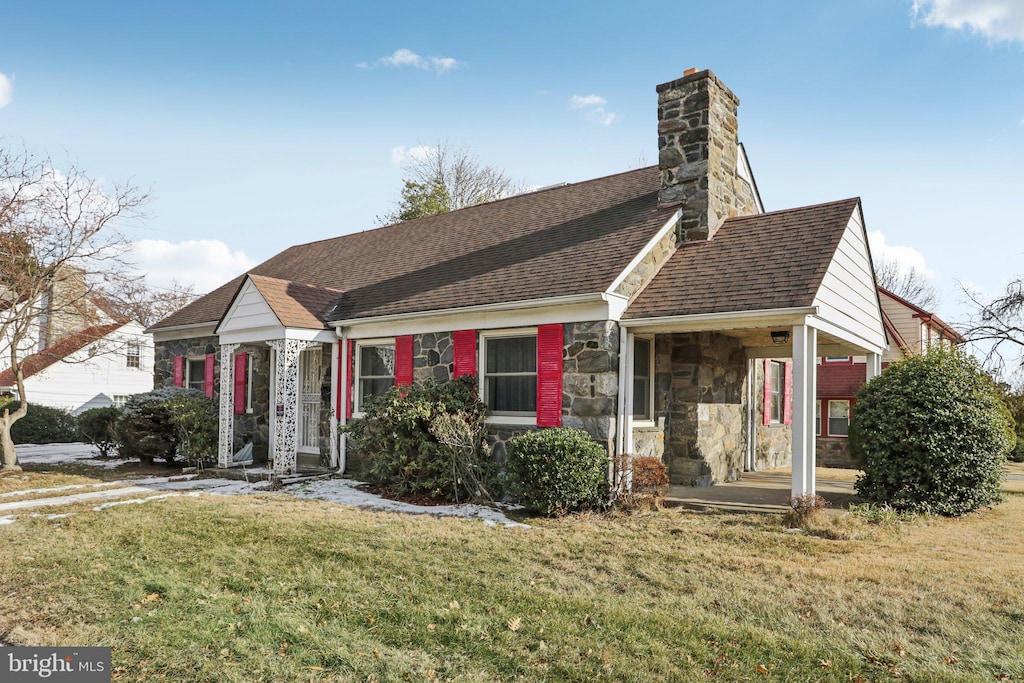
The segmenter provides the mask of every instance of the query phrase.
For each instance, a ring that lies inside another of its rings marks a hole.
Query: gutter
[[[647,318],[623,320],[619,322],[620,326],[629,328],[662,325],[682,324],[687,325],[698,325],[731,322],[736,322],[752,324],[765,319],[778,319],[780,324],[785,321],[818,314],[820,308],[816,306],[772,309],[762,309],[750,311],[739,311],[670,316],[663,316]]]

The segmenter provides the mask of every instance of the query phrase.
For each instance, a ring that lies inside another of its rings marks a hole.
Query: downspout
[[[351,363],[348,357],[348,346],[346,333],[339,330],[340,359],[341,367],[335,375],[335,379],[341,376],[342,380],[337,388],[341,407],[337,420],[339,427],[336,431],[338,443],[338,474],[344,474],[347,463],[347,435],[340,432],[340,428],[347,424],[348,389],[353,379],[348,376]],[[337,399],[335,405],[339,405]]]
[[[340,391],[339,372],[340,368],[338,359],[339,347],[339,341],[335,341],[330,346],[331,361],[331,375],[332,379],[331,406],[329,425],[330,431],[330,455],[332,467],[337,467],[339,462],[339,418],[338,411]]]

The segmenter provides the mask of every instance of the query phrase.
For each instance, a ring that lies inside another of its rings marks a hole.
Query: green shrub
[[[1012,422],[990,379],[983,373],[975,359],[958,350],[933,349],[928,353],[897,362],[859,390],[849,438],[851,451],[865,472],[856,482],[857,494],[866,501],[888,505],[898,511],[929,512],[953,517],[998,501],[1003,462],[1013,442]]]
[[[173,387],[163,387],[144,393],[131,396],[127,401],[117,428],[118,451],[124,457],[135,457],[147,463],[159,458],[169,463],[173,462],[179,450],[179,427],[175,423],[175,406],[203,399],[212,403],[202,392],[192,389]]]
[[[179,392],[167,400],[171,416],[171,422],[175,429],[177,453],[192,462],[208,461],[216,457],[218,448],[218,432],[219,428],[218,407],[214,400],[198,392]]]
[[[117,422],[121,416],[121,412],[117,407],[90,408],[77,416],[78,433],[83,440],[96,446],[100,452],[101,456],[108,457],[115,448],[117,443],[116,434]]]
[[[15,444],[41,444],[77,442],[79,438],[75,418],[65,410],[30,403],[26,415],[13,424],[11,431],[11,438]],[[9,398],[0,406],[0,412],[5,409],[13,413],[20,408],[20,402]]]
[[[1024,462],[1024,393],[1019,389],[1015,391],[1009,391],[1008,388],[1002,393],[1002,399],[1015,423],[1016,445],[1010,452],[1008,456],[1009,460],[1016,462]]]
[[[352,421],[344,428],[350,448],[367,460],[361,476],[371,483],[401,494],[418,494],[451,501],[489,498],[489,484],[494,477],[484,437],[484,421],[487,407],[478,399],[474,377],[465,377],[442,383],[430,380],[407,387],[395,388],[370,403],[363,418]]]
[[[604,508],[608,501],[608,457],[605,449],[584,431],[570,428],[553,428],[530,432],[510,439],[506,444],[508,474],[511,480],[510,485],[521,503],[527,507],[548,515],[558,515],[580,510]]]

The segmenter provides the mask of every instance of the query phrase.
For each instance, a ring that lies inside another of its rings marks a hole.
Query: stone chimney
[[[681,78],[657,86],[658,100],[658,134],[659,166],[661,174],[660,206],[681,206],[682,212],[678,233],[679,242],[711,239],[727,217],[752,214],[758,211],[752,188],[737,172],[738,158],[737,116],[739,100],[710,70],[688,69]]]

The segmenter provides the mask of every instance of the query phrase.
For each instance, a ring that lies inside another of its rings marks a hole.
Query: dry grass
[[[0,494],[39,488],[48,488],[71,485],[99,483],[100,480],[94,477],[77,474],[55,473],[57,472],[43,473],[35,471],[23,471],[19,472],[8,472],[0,474]]]
[[[1024,527],[1024,496],[1011,495],[1005,504],[958,520],[932,519],[880,526],[850,513],[823,516],[816,533],[786,533],[777,516],[686,513],[677,510],[540,520],[529,530],[487,527],[477,522],[371,513],[277,496],[179,498],[94,512],[85,505],[65,519],[22,518],[0,530],[0,639],[31,643],[113,646],[117,680],[235,681],[326,680],[761,680],[966,680],[1024,679],[1024,577],[1020,569],[1020,529]]]

